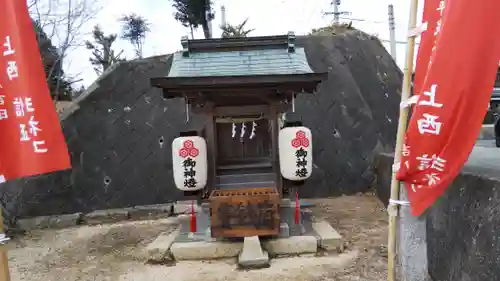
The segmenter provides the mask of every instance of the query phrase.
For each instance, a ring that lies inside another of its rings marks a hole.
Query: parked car
[[[494,87],[492,95],[490,101],[490,109],[493,113],[494,117],[494,127],[495,139],[496,147],[500,147],[500,87]]]

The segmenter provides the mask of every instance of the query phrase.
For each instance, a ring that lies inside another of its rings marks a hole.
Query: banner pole
[[[2,209],[0,206],[0,268],[0,281],[11,281],[10,276],[8,263],[7,246],[6,244],[8,240],[9,240],[4,232],[4,223]]]
[[[388,281],[395,281],[396,246],[396,241],[398,206],[392,202],[399,200],[400,183],[396,178],[397,167],[399,168],[405,133],[408,121],[409,107],[400,107],[394,159],[394,162],[391,181],[391,186],[390,201],[388,206],[389,220],[388,249]],[[406,48],[406,60],[405,64],[401,98],[402,103],[407,102],[411,95],[411,87],[415,47],[415,37],[419,35],[414,35],[412,31],[416,28],[418,5],[418,0],[411,0],[410,13],[409,17],[407,45]],[[413,34],[410,37],[410,32]]]

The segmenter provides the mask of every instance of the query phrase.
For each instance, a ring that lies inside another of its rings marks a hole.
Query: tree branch
[[[83,46],[84,42],[82,31],[83,26],[96,16],[98,9],[97,5],[98,0],[32,0],[29,4],[31,15],[33,19],[45,33],[50,41],[57,49],[57,54],[56,58],[48,72],[47,79],[50,80],[55,77],[64,78],[65,74],[61,71],[67,56],[78,47]],[[55,91],[58,95],[61,89],[61,79],[56,79],[57,83]]]

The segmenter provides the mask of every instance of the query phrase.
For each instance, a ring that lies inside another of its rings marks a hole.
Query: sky
[[[214,0],[215,19],[213,23],[213,37],[220,37],[221,11],[220,7],[224,5],[226,9],[226,21],[231,24],[238,24],[248,17],[247,28],[256,29],[250,34],[256,36],[285,34],[289,31],[293,31],[298,35],[306,34],[314,28],[325,26],[332,22],[334,15],[324,15],[325,12],[333,12],[333,7],[330,0]],[[189,30],[174,20],[173,15],[174,11],[169,0],[97,0],[99,11],[95,17],[82,27],[82,33],[86,35],[85,39],[91,39],[90,33],[94,25],[99,24],[105,33],[120,33],[121,27],[117,19],[126,14],[135,13],[144,17],[150,22],[150,31],[147,35],[143,52],[144,57],[167,54],[180,50],[180,40],[182,36],[189,34]],[[340,10],[349,13],[340,17],[342,21],[348,21],[352,18],[353,26],[370,34],[374,34],[383,40],[389,40],[388,5],[393,3],[396,26],[396,39],[405,43],[410,9],[410,0],[341,0]],[[89,60],[92,52],[82,47],[71,51],[65,61],[65,69],[70,75],[77,76],[81,79],[84,86],[89,86],[97,77]],[[113,45],[116,51],[123,51],[127,58],[134,58],[134,52],[131,43],[120,40]],[[397,62],[400,68],[404,67],[406,48],[405,44],[397,44]],[[203,38],[201,27],[195,34],[195,38]],[[389,52],[389,43],[384,43]]]

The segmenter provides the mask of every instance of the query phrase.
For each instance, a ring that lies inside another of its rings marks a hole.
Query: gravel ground
[[[123,281],[127,280],[164,281],[217,281],[228,280],[241,281],[245,280],[276,281],[317,281],[321,280],[360,281],[385,280],[386,263],[387,217],[382,205],[373,194],[362,194],[354,196],[312,200],[318,205],[313,210],[317,216],[326,218],[344,237],[346,249],[342,254],[323,255],[319,257],[306,256],[275,259],[271,261],[271,268],[248,271],[237,270],[235,260],[196,262],[180,262],[173,266],[145,264],[145,246],[152,241],[161,231],[172,231],[175,227],[175,219],[128,222],[99,226],[85,226],[68,229],[36,231],[24,237],[16,239],[10,243],[9,258],[12,280],[80,281]]]

